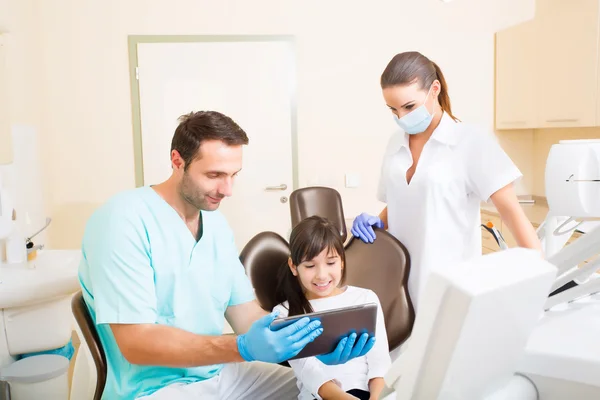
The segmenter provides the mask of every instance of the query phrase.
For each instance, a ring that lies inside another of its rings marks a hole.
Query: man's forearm
[[[236,336],[232,335],[212,336],[202,336],[176,328],[162,325],[151,324],[127,325],[114,324],[110,325],[118,345],[124,357],[132,364],[145,365],[155,365],[171,367],[191,367],[243,361],[237,347]]]

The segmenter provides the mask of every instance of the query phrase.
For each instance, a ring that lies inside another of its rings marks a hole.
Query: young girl
[[[287,300],[275,307],[281,317],[368,303],[376,303],[378,307],[375,342],[374,346],[365,356],[355,358],[344,364],[331,366],[324,364],[316,357],[312,357],[289,361],[297,378],[297,383],[300,391],[299,400],[326,399],[378,399],[384,385],[383,377],[391,365],[384,319],[379,300],[376,294],[370,290],[357,287],[343,285],[346,273],[344,247],[340,236],[334,225],[324,218],[313,216],[302,221],[293,229],[290,239],[290,257],[287,264],[279,271],[277,291],[279,298]]]

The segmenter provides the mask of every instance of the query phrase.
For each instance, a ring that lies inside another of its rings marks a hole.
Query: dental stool
[[[396,349],[407,340],[411,333],[415,318],[414,310],[408,291],[408,278],[410,270],[410,258],[407,250],[403,244],[385,230],[375,229],[377,238],[374,243],[368,244],[357,238],[352,237],[346,242],[347,231],[342,202],[340,194],[334,189],[326,187],[308,187],[294,190],[290,196],[290,206],[292,227],[296,226],[300,221],[311,216],[316,215],[326,218],[339,228],[340,235],[345,243],[347,272],[346,283],[350,285],[369,289],[376,293],[380,300],[385,320],[390,352]]]
[[[14,400],[36,400],[40,399],[49,400],[68,400],[69,396],[67,371],[69,367],[69,360],[65,357],[60,355],[44,354],[25,358],[15,362],[0,370],[0,379],[8,384],[9,399]]]

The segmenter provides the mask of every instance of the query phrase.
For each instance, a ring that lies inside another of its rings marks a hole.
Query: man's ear
[[[291,259],[291,257],[289,257],[288,260],[288,265],[291,271],[294,276],[298,276],[297,269],[297,268],[293,263]]]
[[[171,152],[171,156],[172,168],[175,169],[183,169],[185,166],[185,162],[177,150],[172,150]]]

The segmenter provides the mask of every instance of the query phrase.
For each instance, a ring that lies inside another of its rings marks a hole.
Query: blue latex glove
[[[250,328],[248,332],[237,337],[237,344],[239,352],[243,359],[247,361],[260,361],[272,363],[279,363],[289,359],[296,355],[309,343],[319,336],[323,331],[320,320],[314,320],[311,322],[309,318],[305,317],[284,328],[274,331],[269,328],[271,323],[277,316],[279,311],[275,311],[270,314],[256,321]]]
[[[359,237],[363,242],[368,243],[373,243],[376,237],[372,226],[383,229],[384,225],[383,221],[377,216],[373,216],[366,213],[362,213],[354,219],[351,232],[355,237]]]
[[[328,354],[317,356],[318,359],[325,364],[332,365],[343,364],[354,358],[363,356],[371,350],[375,343],[375,337],[368,338],[370,337],[367,333],[363,333],[356,344],[355,343],[357,335],[353,332],[349,337],[343,338],[338,344],[335,350]]]

